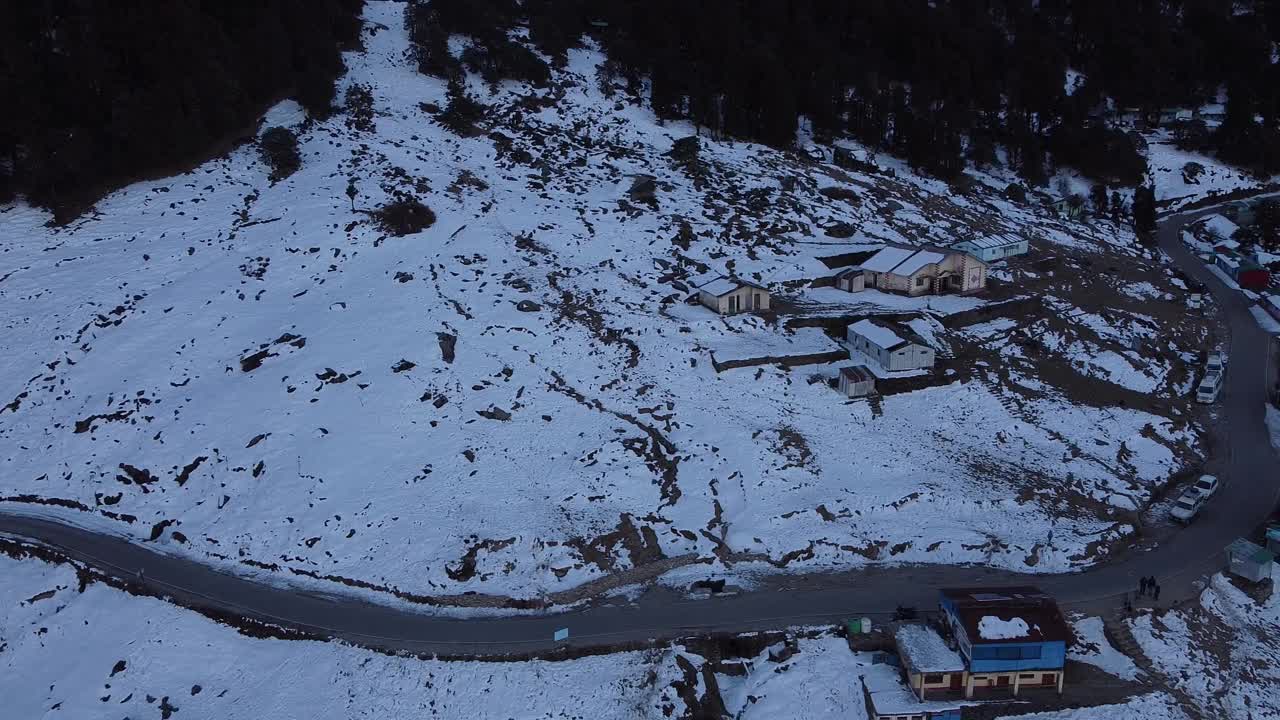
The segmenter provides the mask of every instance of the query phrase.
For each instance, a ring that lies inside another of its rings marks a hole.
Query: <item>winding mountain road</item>
[[[1226,485],[1192,525],[1148,548],[1133,550],[1098,568],[1064,575],[1027,575],[975,567],[931,566],[880,567],[832,575],[781,577],[777,582],[789,585],[705,599],[693,599],[656,587],[632,602],[599,604],[554,615],[455,618],[367,602],[351,595],[330,595],[270,584],[224,572],[194,560],[48,518],[0,510],[0,533],[41,545],[113,577],[133,581],[144,568],[147,589],[184,606],[253,619],[374,648],[449,655],[488,656],[544,652],[565,644],[573,648],[629,645],[716,631],[751,631],[865,616],[884,618],[899,604],[932,607],[938,586],[1033,583],[1056,595],[1064,606],[1095,612],[1117,608],[1120,596],[1136,588],[1139,576],[1155,575],[1163,585],[1165,602],[1190,597],[1198,590],[1197,581],[1222,567],[1222,549],[1233,539],[1252,530],[1275,507],[1280,489],[1277,460],[1263,419],[1274,341],[1254,320],[1248,299],[1225,284],[1180,242],[1179,234],[1185,222],[1214,210],[1204,209],[1162,220],[1158,244],[1184,273],[1209,287],[1230,329],[1229,367],[1219,405],[1212,456],[1205,468],[1223,478]],[[571,630],[567,644],[552,639],[559,628]]]

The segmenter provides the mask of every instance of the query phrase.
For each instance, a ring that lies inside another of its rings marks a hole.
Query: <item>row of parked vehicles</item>
[[[1216,401],[1221,391],[1225,370],[1225,362],[1222,354],[1217,352],[1208,354],[1205,367],[1205,375],[1196,389],[1195,398],[1198,403],[1212,403]]]
[[[1196,517],[1207,502],[1218,490],[1220,486],[1218,477],[1210,475],[1202,475],[1196,483],[1182,493],[1175,503],[1170,515],[1174,520],[1184,523],[1188,523]]]

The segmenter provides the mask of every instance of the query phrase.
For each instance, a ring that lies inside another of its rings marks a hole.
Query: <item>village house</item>
[[[918,699],[923,700],[951,693],[961,693],[965,687],[966,669],[964,661],[933,628],[921,623],[906,623],[898,627],[893,638],[909,687]]]
[[[1008,257],[1027,253],[1029,249],[1029,241],[1024,237],[1010,233],[1004,233],[963,241],[952,245],[952,249],[966,252],[987,264]]]
[[[986,287],[987,265],[977,257],[958,250],[942,248],[916,248],[889,246],[880,250],[859,265],[840,271],[835,277],[835,287],[850,292],[856,292],[869,288],[898,292],[913,296],[931,294],[979,292]]]
[[[889,665],[880,664],[867,668],[862,677],[863,686],[868,718],[872,720],[960,720],[962,709],[959,703],[942,700],[922,701],[903,685],[896,670]]]
[[[1070,632],[1054,600],[1037,588],[1032,587],[943,589],[939,605],[945,622],[965,663],[964,696],[971,699],[975,692],[1010,692],[1016,697],[1022,688],[1054,688],[1061,695],[1064,678],[1066,642]]]
[[[1073,196],[1056,200],[1052,204],[1055,211],[1060,217],[1070,220],[1082,220],[1085,216],[1085,207],[1082,196],[1074,195]]]
[[[864,318],[848,326],[847,333],[847,343],[851,350],[857,351],[874,360],[887,372],[896,372],[932,368],[935,361],[935,351],[925,340],[905,325]]]
[[[1240,287],[1253,290],[1263,290],[1267,288],[1270,282],[1269,271],[1263,267],[1253,258],[1229,248],[1219,247],[1216,252],[1215,263],[1217,267]]]
[[[770,295],[768,290],[762,286],[746,281],[722,277],[718,277],[698,287],[698,302],[720,314],[735,314],[741,312],[769,311],[770,307]]]
[[[1197,223],[1214,242],[1231,240],[1235,234],[1240,229],[1238,225],[1222,215],[1218,214],[1214,214],[1207,217]]]
[[[839,369],[838,388],[840,392],[850,398],[864,397],[875,393],[875,377],[865,365],[858,365],[854,366],[846,366]]]

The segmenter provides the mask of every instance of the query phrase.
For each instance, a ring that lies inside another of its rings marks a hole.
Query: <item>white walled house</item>
[[[967,240],[952,245],[953,249],[965,252],[984,262],[988,263],[1012,256],[1028,253],[1029,243],[1026,238],[1013,234],[1000,234]]]
[[[742,312],[751,312],[768,311],[770,307],[770,295],[767,289],[757,284],[723,277],[719,277],[698,287],[698,302],[720,314],[734,314]]]
[[[895,372],[933,368],[935,361],[935,351],[926,341],[913,331],[903,325],[867,319],[863,319],[850,325],[847,330],[847,342],[850,348],[861,353],[874,360],[886,371]]]
[[[959,250],[944,248],[915,248],[888,246],[875,253],[860,265],[840,271],[834,278],[836,288],[850,292],[856,292],[869,288],[873,288],[915,296],[930,294],[963,293],[979,292],[985,288],[987,275],[987,264],[978,257]]]

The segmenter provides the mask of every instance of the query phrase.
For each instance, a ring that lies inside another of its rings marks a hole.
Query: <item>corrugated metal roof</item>
[[[1004,247],[1017,244],[1025,241],[1025,239],[1016,235],[1002,234],[966,240],[956,244],[959,246],[963,245],[979,249],[990,249]]]
[[[870,371],[865,365],[851,366],[840,367],[840,372],[845,378],[851,382],[861,382],[874,379],[874,375]]]

